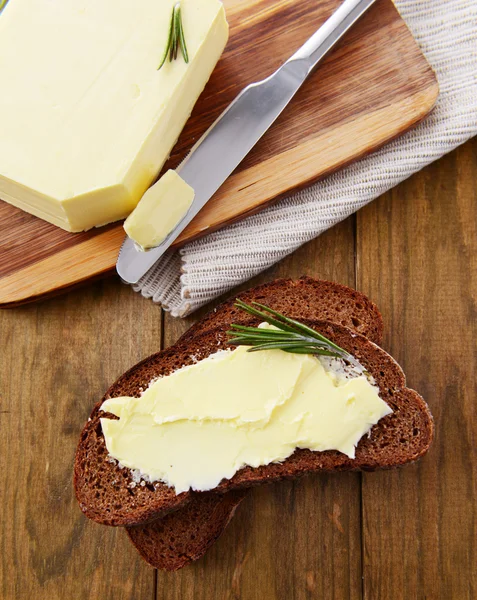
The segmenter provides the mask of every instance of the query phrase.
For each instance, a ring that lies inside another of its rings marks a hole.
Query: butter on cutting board
[[[128,236],[143,250],[158,246],[185,216],[193,201],[195,194],[193,188],[186,183],[174,170],[169,170],[151,187],[145,193],[134,210],[125,221],[124,228]]]
[[[119,420],[102,418],[101,422],[108,453],[123,466],[136,470],[144,478],[151,481],[160,481],[175,488],[177,494],[190,489],[202,491],[213,489],[225,478],[231,478],[241,468],[247,465],[255,467],[285,460],[299,447],[317,451],[338,450],[353,458],[358,441],[383,417],[393,412],[379,396],[379,390],[364,372],[349,374],[343,361],[273,350],[250,353],[244,345],[235,350],[221,351],[201,361],[153,381],[140,398],[124,397],[107,399],[101,409],[117,416]]]
[[[223,4],[218,0],[181,0],[181,13],[189,60],[187,65],[181,56],[157,70],[167,42],[172,11],[177,0],[60,0],[10,0],[0,16],[0,79],[2,86],[0,97],[0,198],[69,231],[81,231],[127,217],[159,173],[220,56],[229,37]]]

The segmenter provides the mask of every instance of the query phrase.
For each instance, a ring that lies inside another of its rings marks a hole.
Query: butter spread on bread
[[[342,361],[302,354],[292,354],[278,350],[249,353],[245,345],[233,350],[221,351],[153,382],[140,398],[124,397],[107,399],[102,406],[103,411],[115,415],[118,419],[102,418],[101,423],[108,453],[122,465],[138,471],[148,481],[160,481],[173,488],[177,494],[191,489],[201,491],[215,489],[223,479],[231,479],[237,471],[246,466],[257,467],[283,461],[299,447],[315,451],[338,450],[353,459],[357,443],[380,419],[393,411],[379,396],[379,389],[365,373],[346,368]]]

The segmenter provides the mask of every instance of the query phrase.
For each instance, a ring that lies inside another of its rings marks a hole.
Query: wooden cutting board
[[[179,238],[175,245],[183,244],[256,211],[277,198],[306,185],[379,147],[417,123],[429,113],[438,96],[438,86],[435,76],[408,29],[390,0],[379,0],[347,35],[305,84],[287,109]],[[224,0],[230,25],[230,38],[226,50],[172,153],[165,169],[177,166],[192,145],[244,86],[269,75],[301,45],[339,5],[342,0]],[[124,235],[121,224],[115,224],[84,233],[70,234],[0,201],[0,306],[12,306],[54,293],[112,270]]]

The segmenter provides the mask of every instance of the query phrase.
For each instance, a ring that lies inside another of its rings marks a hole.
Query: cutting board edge
[[[371,154],[420,124],[432,111],[439,96],[439,83],[433,70],[434,85],[428,89],[429,101],[415,119],[402,128],[383,140],[379,144],[368,147],[359,154],[349,158],[333,168],[317,177],[313,177],[299,185],[286,190],[267,202],[242,214],[222,225],[227,226],[242,220],[247,217],[257,213],[292,193],[303,189],[345,167]],[[68,291],[80,288],[87,283],[98,280],[114,274],[115,264],[107,260],[107,264],[99,265],[97,270],[78,279],[73,282],[69,279],[64,281],[54,288],[43,289],[40,284],[39,289],[33,289],[33,293],[20,293],[16,296],[12,291],[4,295],[0,292],[0,309],[13,308],[54,297]],[[221,229],[221,225],[189,238],[181,243],[172,244],[174,248],[178,248],[207,235]],[[29,266],[34,267],[39,263],[49,261],[46,259]],[[113,231],[123,230],[118,225]]]
[[[259,212],[265,208],[286,197],[301,190],[306,188],[340,170],[368,156],[419,125],[431,113],[435,106],[439,95],[439,86],[437,78],[434,73],[434,85],[426,91],[429,93],[429,101],[424,106],[423,110],[417,114],[415,118],[407,122],[406,125],[400,128],[386,137],[381,139],[379,143],[370,145],[359,152],[353,155],[316,176],[314,175],[307,179],[302,181],[299,185],[293,185],[274,196],[267,201],[262,202],[256,207],[242,212],[235,217],[215,226],[210,226],[194,235],[189,235],[185,240],[182,233],[172,245],[173,248],[179,248],[232,224],[240,221]]]
[[[74,247],[83,255],[85,259],[68,253],[68,246],[64,246],[58,254],[41,257],[30,257],[27,266],[0,279],[0,308],[9,308],[41,300],[81,286],[86,282],[103,277],[113,271],[118,251],[124,235],[120,224],[110,230],[111,234],[105,232],[98,235],[102,242],[93,247],[84,242],[77,242]],[[276,185],[269,185],[268,193],[263,195],[263,205],[257,206],[258,192],[255,181],[251,188],[249,201],[236,216],[232,213],[217,225],[198,222],[198,234],[190,237],[191,241],[257,212],[262,208],[289,194],[295,189],[301,189],[375,150],[415,125],[431,111],[432,105],[419,118],[409,119],[394,135],[386,136],[387,130],[382,130],[367,150],[357,152],[363,148],[356,147],[349,157],[338,156],[335,164],[326,159],[311,177],[307,177],[309,164],[306,155],[297,155],[297,166],[303,158],[302,179],[294,178],[278,189]],[[408,27],[391,0],[384,1],[382,8],[389,18],[385,28],[380,27],[378,31],[394,32],[389,39],[393,53],[397,49],[400,53],[388,56],[391,71],[405,75],[406,80],[396,77],[407,90],[407,81],[413,81],[412,87],[423,92],[434,90],[436,98],[438,89],[435,74],[422,52]],[[402,50],[411,62],[408,70],[399,65]],[[389,99],[384,95],[385,106],[393,106],[393,93],[388,85]],[[367,100],[370,108],[374,107],[374,95]],[[263,175],[270,183],[270,172]],[[395,40],[401,40],[403,45],[394,45]],[[252,169],[257,162],[252,161],[248,168]],[[263,161],[267,164],[267,152],[265,154]],[[181,241],[181,245],[188,243],[188,239]],[[252,174],[253,180],[257,179],[256,174]],[[321,124],[320,131],[325,131]],[[414,96],[408,94],[407,99]],[[343,122],[341,114],[339,122]],[[388,24],[393,29],[387,29]],[[333,0],[338,4],[340,0]]]

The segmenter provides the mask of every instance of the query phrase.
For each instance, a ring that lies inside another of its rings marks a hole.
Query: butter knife
[[[317,30],[313,36],[274,73],[262,81],[247,86],[218,118],[192,148],[191,152],[176,170],[180,177],[195,190],[195,198],[187,213],[160,245],[145,252],[137,250],[133,241],[127,235],[122,245],[116,265],[117,272],[125,282],[136,283],[149,271],[224,182],[279,116],[320,61],[376,0],[345,0],[326,22]]]

